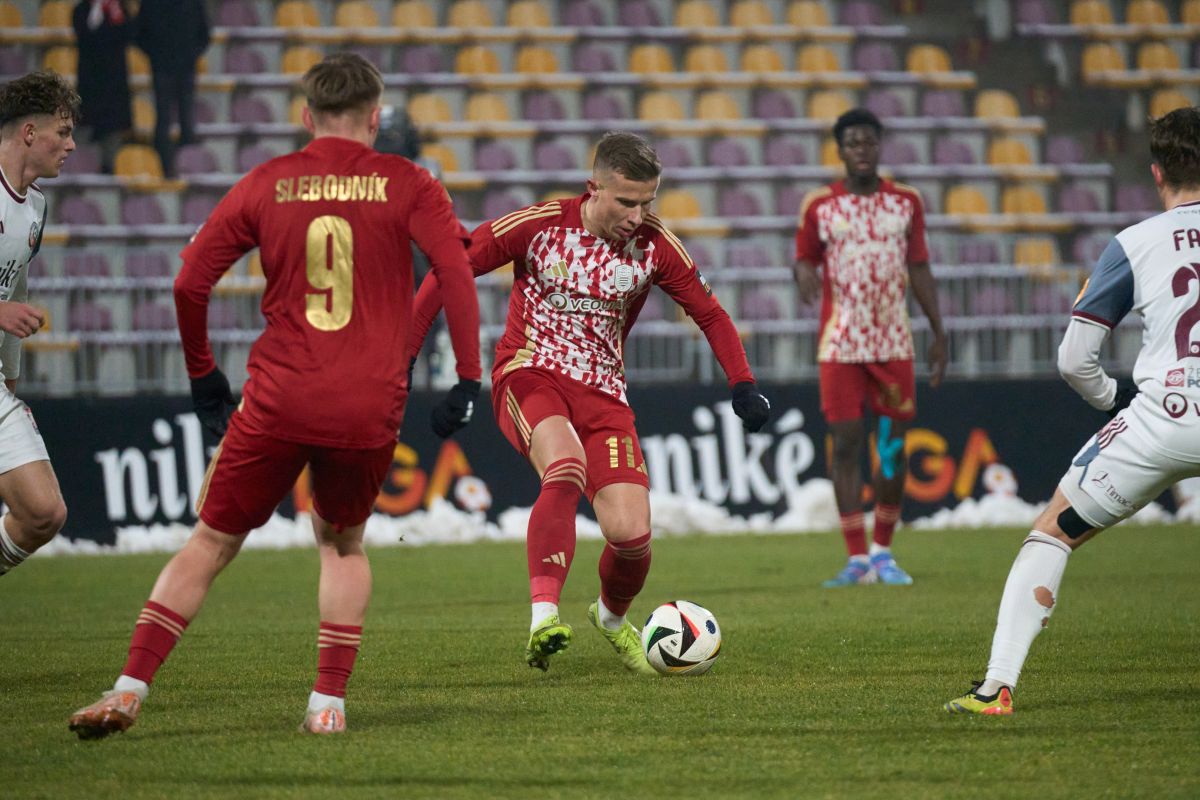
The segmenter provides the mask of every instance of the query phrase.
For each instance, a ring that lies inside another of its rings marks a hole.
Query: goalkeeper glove
[[[446,438],[469,423],[473,415],[474,405],[479,393],[481,385],[479,381],[461,380],[448,391],[444,398],[434,407],[431,416],[432,429],[440,438]]]
[[[732,390],[732,404],[734,412],[743,422],[744,429],[749,432],[758,432],[767,422],[770,415],[770,402],[758,391],[755,382],[746,381],[735,384]]]
[[[1131,382],[1121,382],[1119,380],[1113,406],[1106,412],[1110,419],[1115,417],[1118,413],[1128,407],[1134,398],[1140,391],[1136,385]]]
[[[236,406],[227,377],[217,368],[211,372],[199,378],[190,379],[191,394],[194,410],[203,427],[220,438],[225,434],[229,417]]]

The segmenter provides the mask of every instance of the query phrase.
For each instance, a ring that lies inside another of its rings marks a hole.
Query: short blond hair
[[[338,53],[328,56],[310,68],[303,76],[302,83],[308,106],[314,113],[339,114],[352,111],[369,111],[378,104],[383,92],[383,81],[380,71],[366,59],[354,53]]]

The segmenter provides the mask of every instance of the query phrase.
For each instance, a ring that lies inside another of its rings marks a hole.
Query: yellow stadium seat
[[[991,214],[990,204],[982,191],[975,186],[967,185],[957,185],[950,188],[945,194],[943,202],[944,212],[949,215],[968,215]]]
[[[1200,0],[1185,0],[1181,7],[1180,19],[1181,23],[1189,25],[1200,25]]]
[[[1130,24],[1143,25],[1163,25],[1170,24],[1170,14],[1166,7],[1158,0],[1131,0],[1126,10],[1126,22]]]
[[[1106,0],[1074,0],[1070,8],[1070,23],[1074,25],[1110,25],[1114,22],[1111,8]]]
[[[824,45],[809,44],[800,48],[796,58],[796,67],[798,71],[805,73],[819,73],[838,72],[842,71],[842,65],[835,51]]]
[[[735,99],[725,91],[716,90],[703,92],[697,99],[694,116],[698,119],[712,121],[735,120],[741,118],[741,112]]]
[[[691,192],[681,189],[672,189],[661,194],[657,201],[658,215],[664,218],[675,220],[701,217],[703,213],[699,202]]]
[[[406,111],[415,124],[424,125],[449,122],[453,120],[453,116],[449,104],[443,97],[433,94],[419,94],[410,98],[406,104]]]
[[[550,74],[560,71],[557,58],[553,51],[545,47],[529,45],[521,48],[516,57],[515,68],[517,73]]]
[[[315,28],[320,26],[319,16],[315,7],[305,0],[284,0],[276,9],[275,23],[277,27],[286,28],[310,27]]]
[[[302,74],[323,59],[323,54],[315,48],[304,46],[295,46],[289,48],[283,53],[280,70],[284,74]]]
[[[379,28],[380,21],[377,13],[370,3],[365,0],[351,0],[347,2],[343,2],[336,8],[334,20],[335,27],[348,28]]]
[[[989,164],[998,166],[1029,165],[1033,163],[1033,159],[1028,148],[1025,143],[1017,139],[1005,138],[992,141],[988,148],[987,155],[987,160]]]
[[[1047,207],[1045,199],[1042,194],[1037,188],[1029,186],[1010,186],[1003,190],[1001,200],[1001,211],[1005,214],[1047,214]]]
[[[491,12],[487,5],[480,0],[459,0],[451,6],[448,16],[448,24],[453,27],[476,27],[487,28],[494,27],[494,20]]]
[[[690,46],[685,55],[684,72],[700,74],[729,72],[729,65],[725,53],[719,46],[704,44]]]
[[[20,10],[9,0],[3,0],[0,4],[0,28],[17,29],[24,27],[24,24]]]
[[[1136,60],[1137,68],[1144,70],[1180,70],[1180,61],[1178,55],[1171,46],[1163,42],[1144,42],[1138,49]]]
[[[923,74],[949,72],[953,70],[950,56],[944,48],[936,45],[920,44],[910,48],[906,57],[906,68],[909,73]]]
[[[784,70],[784,62],[778,51],[770,45],[764,44],[754,44],[746,47],[742,52],[740,64],[742,71],[749,72],[780,72]]]
[[[290,123],[294,125],[302,125],[303,121],[303,111],[307,106],[307,99],[303,96],[297,96],[292,98],[289,104],[289,111],[288,118]]]
[[[662,91],[653,91],[645,94],[639,99],[637,109],[638,119],[645,121],[658,122],[683,120],[686,116],[683,106],[677,97],[668,92]]]
[[[1025,237],[1018,239],[1014,246],[1013,260],[1016,265],[1024,267],[1039,267],[1055,265],[1060,262],[1057,246],[1052,237]]]
[[[393,7],[392,18],[392,25],[401,28],[409,28],[420,27],[431,28],[436,27],[436,16],[432,8],[426,3],[419,0],[402,0]]]
[[[677,27],[716,27],[720,25],[719,15],[714,7],[705,0],[685,0],[677,6],[674,22]]]
[[[43,55],[42,65],[44,69],[53,71],[61,75],[72,76],[76,74],[78,57],[76,46],[61,45],[48,48]]]
[[[39,11],[39,26],[55,28],[72,27],[73,3],[68,0],[54,0],[43,3]]]
[[[455,60],[455,70],[460,74],[495,74],[501,71],[500,62],[495,52],[486,46],[478,45],[461,48],[457,54]]]
[[[141,134],[150,134],[154,130],[156,115],[154,107],[150,100],[142,96],[135,96],[131,102],[131,108],[134,130]]]
[[[816,27],[826,27],[830,25],[830,19],[824,5],[816,0],[797,0],[789,6],[787,14],[787,24],[801,28]]]
[[[119,149],[115,158],[114,171],[117,176],[124,177],[151,178],[163,178],[163,173],[158,154],[153,148],[146,145],[136,144],[126,144]]]
[[[452,172],[458,170],[458,160],[455,151],[447,145],[440,143],[430,143],[422,145],[421,152],[422,156],[436,161],[442,172]]]
[[[1000,89],[981,90],[976,96],[974,109],[976,117],[992,119],[999,118],[1016,118],[1021,116],[1019,105],[1015,97],[1007,91]]]
[[[1098,72],[1109,71],[1118,71],[1126,69],[1126,62],[1121,52],[1115,45],[1105,42],[1097,42],[1085,46],[1082,58],[1082,71],[1085,78]]]
[[[579,196],[579,192],[571,189],[552,189],[541,196],[538,202],[541,203],[551,202],[557,200],[572,199]]]
[[[838,142],[833,139],[827,139],[823,141],[821,151],[821,165],[828,167],[835,167],[843,165]]]
[[[823,90],[812,93],[809,97],[807,105],[807,114],[809,118],[820,120],[833,120],[853,107],[853,102],[844,92],[833,90]]]
[[[730,25],[734,27],[770,26],[775,24],[774,17],[770,7],[762,0],[740,0],[733,5],[730,14]]]
[[[670,52],[665,46],[656,44],[642,44],[631,48],[629,59],[629,71],[636,74],[667,74],[675,72],[675,67]]]
[[[550,14],[544,5],[536,0],[519,0],[510,7],[507,14],[507,26],[518,28],[547,28],[553,26]]]
[[[126,48],[126,61],[128,74],[132,76],[137,75],[150,75],[151,69],[148,56],[143,51],[138,48],[130,46]]]
[[[473,122],[505,122],[510,121],[511,115],[505,100],[500,95],[489,93],[482,93],[471,96],[467,101],[465,109],[465,120]]]
[[[1194,105],[1190,98],[1182,92],[1176,89],[1167,88],[1154,91],[1150,101],[1150,116],[1156,119],[1174,110]]]

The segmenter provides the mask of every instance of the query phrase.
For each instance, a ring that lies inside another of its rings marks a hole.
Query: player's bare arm
[[[812,303],[820,299],[821,289],[821,279],[814,264],[806,260],[800,260],[794,263],[794,273],[801,299],[806,303]]]
[[[44,313],[38,307],[19,302],[7,301],[0,303],[0,330],[20,338],[26,338],[37,332],[45,323]]]
[[[910,284],[913,294],[929,322],[933,337],[928,350],[927,355],[931,376],[931,386],[938,387],[943,379],[947,364],[947,342],[941,318],[933,276],[928,262],[920,262],[909,265]]]

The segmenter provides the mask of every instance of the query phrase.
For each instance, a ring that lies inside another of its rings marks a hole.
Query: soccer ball
[[[662,675],[698,675],[709,671],[719,654],[722,641],[720,629],[714,616],[704,608],[688,601],[676,601],[661,605],[651,613],[642,631],[642,643],[649,663]]]

